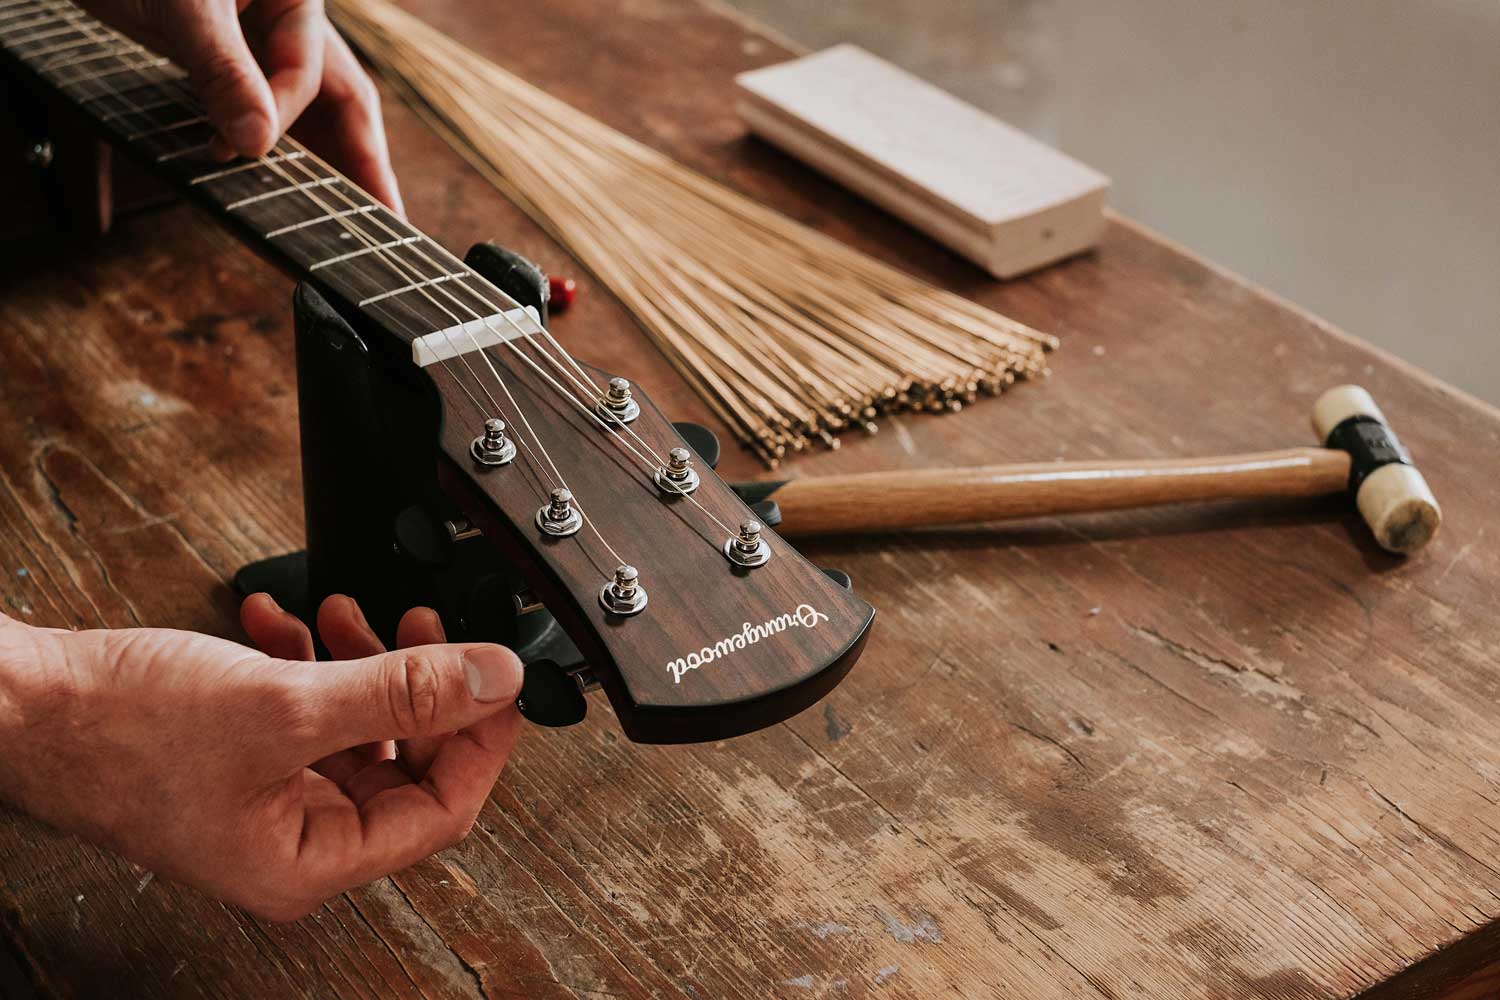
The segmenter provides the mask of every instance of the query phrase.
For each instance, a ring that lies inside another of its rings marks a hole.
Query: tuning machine
[[[632,395],[630,381],[621,377],[616,377],[609,380],[608,387],[595,406],[595,413],[608,425],[612,423],[625,424],[631,423],[639,417],[640,407]]]
[[[567,670],[550,660],[542,659],[525,663],[522,689],[517,701],[517,707],[523,717],[536,724],[553,728],[560,728],[580,723],[587,715],[587,702],[583,692],[598,686],[586,669]]]

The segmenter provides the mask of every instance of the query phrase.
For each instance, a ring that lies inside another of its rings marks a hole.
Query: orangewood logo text
[[[790,613],[780,615],[762,624],[754,625],[744,623],[740,632],[720,640],[712,645],[670,661],[667,666],[674,679],[674,683],[680,683],[685,673],[744,648],[774,634],[782,632],[791,627],[803,627],[812,628],[829,617],[807,604],[802,604]]]

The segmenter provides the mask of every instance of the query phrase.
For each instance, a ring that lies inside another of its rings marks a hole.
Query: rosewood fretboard
[[[64,0],[0,0],[0,51],[88,115],[115,144],[181,188],[299,279],[311,280],[407,341],[497,311],[497,292],[453,256],[295,141],[284,137],[269,154],[257,160],[215,161],[208,149],[214,132],[179,68]]]

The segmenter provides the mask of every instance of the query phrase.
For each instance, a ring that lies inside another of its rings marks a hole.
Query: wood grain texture
[[[525,359],[540,351],[535,343],[516,341],[509,350],[491,347],[484,353],[506,376],[507,391],[566,481],[589,523],[570,538],[541,539],[532,519],[556,482],[541,462],[518,461],[488,469],[473,460],[469,448],[485,416],[457,385],[464,372],[435,366],[427,368],[444,403],[440,443],[447,457],[440,478],[470,519],[512,564],[522,569],[535,591],[575,642],[607,692],[626,733],[634,740],[658,743],[721,739],[780,722],[818,700],[848,672],[862,647],[874,613],[868,604],[834,582],[769,529],[760,536],[773,554],[767,563],[750,569],[733,566],[721,551],[734,530],[754,514],[707,468],[692,496],[663,499],[641,464],[643,455],[663,455],[686,444],[644,393],[635,393],[641,410],[626,434],[612,434],[557,393]],[[622,560],[637,567],[649,600],[643,613],[624,617],[605,612],[598,594]],[[750,629],[780,621],[778,630],[749,640]],[[586,372],[595,384],[605,386],[612,375],[596,370]],[[743,634],[739,648],[718,645]]]
[[[873,617],[872,609],[766,530],[756,529],[768,561],[753,569],[732,564],[723,550],[753,513],[709,468],[695,473],[695,492],[665,496],[653,478],[682,441],[666,418],[639,392],[638,420],[610,426],[591,412],[610,376],[578,367],[533,323],[534,336],[503,315],[518,304],[298,144],[283,138],[267,156],[225,165],[208,152],[213,127],[180,84],[180,70],[157,59],[142,71],[140,46],[60,0],[13,0],[0,10],[0,44],[25,72],[53,85],[142,165],[158,171],[297,280],[344,303],[341,314],[356,320],[373,347],[440,402],[441,428],[415,446],[446,452],[445,479],[470,500],[471,516],[532,586],[576,643],[632,738],[655,743],[727,738],[783,721],[819,699],[853,666]],[[626,562],[640,565],[657,599],[639,615],[606,614],[600,589]],[[545,535],[533,521],[554,488],[569,489],[586,529],[564,538]],[[490,418],[508,419],[513,461],[489,467],[471,456],[471,445]],[[60,34],[82,36],[67,43],[64,68],[53,68],[48,55]],[[448,351],[425,362],[411,350],[431,338]],[[478,336],[491,333],[505,345],[482,350]],[[78,60],[89,68],[81,81],[71,77]]]
[[[1020,518],[1210,500],[1321,496],[1347,490],[1350,462],[1348,453],[1326,448],[1294,448],[1277,451],[1218,457],[1129,461],[1116,459],[1087,462],[1051,462],[843,474],[792,480],[772,493],[782,512],[781,531],[791,537],[977,523]]]
[[[1404,564],[1374,549],[1356,515],[1336,500],[1182,508],[805,545],[814,561],[847,569],[883,619],[859,665],[825,704],[778,728],[715,746],[644,748],[620,737],[602,699],[581,728],[526,735],[470,839],[458,848],[342,898],[295,925],[266,926],[18,816],[0,821],[0,922],[17,963],[42,996],[465,997],[666,997],[1391,998],[1487,995],[1500,912],[1500,749],[1494,478],[1500,473],[1500,415],[1238,282],[1123,220],[1113,221],[1097,253],[1004,286],[743,133],[732,112],[732,74],[785,56],[768,37],[691,0],[521,2],[505,9],[423,0],[417,12],[594,115],[837,236],[1066,339],[1051,380],[948,417],[899,418],[876,437],[797,461],[798,475],[1067,458],[1232,453],[1303,435],[1309,398],[1336,381],[1368,386],[1443,500],[1449,525],[1422,557]],[[10,613],[45,624],[160,624],[235,634],[227,577],[242,562],[295,547],[300,535],[288,283],[186,208],[127,221],[89,248],[27,245],[0,269],[0,598]],[[389,123],[413,221],[456,250],[492,237],[565,274],[567,258],[390,100]],[[587,274],[557,331],[577,356],[643,384],[671,417],[712,421]],[[729,454],[725,474],[742,479],[757,468],[749,455]]]

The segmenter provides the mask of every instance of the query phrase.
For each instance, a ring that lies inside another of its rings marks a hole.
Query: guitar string
[[[628,424],[601,419],[588,404],[561,385],[515,345],[514,340],[519,339],[528,344],[557,371],[587,391],[591,389],[598,393],[599,388],[589,375],[555,338],[547,328],[541,327],[543,337],[567,364],[562,364],[508,315],[501,311],[498,318],[510,326],[520,338],[506,338],[497,331],[492,324],[494,316],[476,314],[473,309],[457,297],[445,283],[444,287],[436,288],[438,292],[463,309],[498,337],[505,347],[528,364],[561,395],[569,400],[586,418],[591,419],[631,452],[649,474],[666,464],[661,455],[632,428]],[[464,271],[470,272],[450,283],[464,290],[488,308],[495,309],[496,305],[466,284],[467,277],[474,277],[502,297],[513,307],[519,307],[519,302],[481,276],[471,274],[472,270],[455,260]],[[341,220],[341,224],[352,232],[357,233],[376,254],[407,266],[413,276],[426,281],[430,276],[424,275],[411,264],[404,262],[388,249],[376,245],[370,236],[356,225]],[[686,497],[690,503],[726,533],[733,534],[725,523],[718,518],[690,494],[679,491],[669,491],[676,495]],[[491,373],[504,389],[504,382],[488,356],[482,350],[471,332],[461,325],[490,369]],[[619,433],[621,428],[655,459],[655,465],[621,437]],[[439,263],[417,246],[407,248],[431,266],[442,268]],[[300,159],[293,162],[297,170],[312,180],[321,179]],[[330,192],[354,208],[358,204],[339,187],[332,187]],[[392,236],[399,235],[386,220],[373,215],[371,220]],[[291,180],[282,168],[263,159],[264,163],[279,175]],[[305,153],[305,148],[288,137],[288,141]],[[432,297],[425,287],[420,292],[432,302]],[[578,373],[577,377],[568,371],[568,365]],[[457,321],[450,311],[444,308],[444,312]],[[304,192],[310,198],[321,205],[313,195]],[[419,237],[423,234],[412,228]],[[320,157],[311,158],[321,163]],[[440,251],[444,249],[434,243]],[[323,165],[333,173],[338,173]]]
[[[568,370],[567,366],[561,364],[544,349],[533,342],[533,346],[541,357],[576,384],[598,391],[598,387],[584,369],[566,352],[545,327],[541,327],[544,336],[557,350],[559,355],[575,370],[587,380],[587,385]],[[352,234],[359,236],[366,245],[380,256],[399,261],[394,255],[389,253],[383,248],[376,246],[376,241],[371,238],[367,232],[357,226],[341,220],[341,226]],[[477,351],[480,347],[472,332],[468,330],[463,322],[449,310],[436,301],[430,292],[425,287],[417,290],[430,302],[444,312],[459,326],[461,331],[468,335]],[[491,318],[487,316],[481,316],[451,293],[448,289],[437,289],[444,295],[471,315],[472,319],[482,322],[486,328],[499,337],[503,336],[493,328]],[[515,401],[506,387],[503,379],[493,365],[488,356],[480,352],[490,370],[492,375],[505,391],[514,407]],[[497,305],[489,301],[463,283],[465,279],[461,277],[454,280],[458,285],[489,308],[493,308]],[[614,429],[606,422],[597,418],[590,410],[574,396],[571,401],[589,416],[594,417],[601,427],[614,433]],[[651,452],[658,466],[664,464],[660,455],[637,435],[634,430],[626,427],[630,434],[644,447]],[[502,315],[502,319],[509,323],[515,332],[522,335],[529,343],[533,340],[519,324],[508,316]],[[262,157],[261,162],[286,180],[292,181],[291,177],[280,167]],[[515,347],[509,339],[501,338],[508,348],[520,356],[535,368],[535,364]],[[476,381],[483,387],[483,381],[473,370],[464,354],[460,353],[455,350]],[[315,180],[323,179],[299,161],[299,170],[309,178]],[[547,373],[537,368],[538,372],[557,390],[561,393],[566,391],[559,385]],[[359,207],[357,202],[342,191],[334,190],[336,194],[340,196],[344,202],[352,207]],[[412,250],[428,263],[441,268],[441,265],[419,249]],[[398,235],[396,230],[382,219],[374,219],[390,235]],[[327,210],[327,206],[308,191],[301,192],[321,208]],[[431,277],[423,274],[412,266],[408,264],[410,271],[410,276],[425,280]],[[496,287],[495,291],[505,297],[512,307],[519,307],[519,303],[501,290]],[[651,472],[651,463],[636,451],[634,456]],[[78,22],[84,26],[76,30],[83,30],[88,31],[91,37],[95,37],[87,20]],[[500,409],[499,404],[489,392],[488,389],[484,389],[485,394],[490,400],[496,410]],[[549,465],[553,465],[553,470],[561,481],[561,476],[549,457]],[[130,44],[138,51],[146,51],[141,46]],[[164,81],[180,86],[180,80]],[[517,406],[517,412],[525,422],[524,415]],[[183,95],[192,98],[190,93],[184,90]],[[298,144],[300,152],[308,152]],[[427,238],[414,230],[416,236]],[[451,334],[447,334],[447,339],[451,342]],[[286,141],[296,143],[288,137]],[[538,448],[542,447],[538,440]]]
[[[465,271],[465,275],[432,287],[495,334],[500,343],[522,360],[587,418],[592,420],[615,438],[617,443],[630,451],[648,473],[654,472],[653,463],[621,437],[617,429],[617,422],[601,419],[589,405],[562,385],[515,345],[515,340],[519,339],[530,344],[542,358],[564,375],[568,374],[567,369],[554,358],[512,318],[503,311],[498,312],[498,318],[509,325],[519,337],[507,338],[493,326],[494,315],[477,313],[473,308],[453,294],[448,285],[453,284],[467,292],[487,308],[493,310],[503,309],[501,305],[490,301],[465,283],[468,277],[475,277],[514,307],[519,308],[518,302],[454,258],[454,262]],[[342,217],[339,224],[362,241],[378,257],[384,260],[394,272],[400,275],[400,266],[406,268],[409,276],[424,281],[439,276],[425,275],[410,262],[401,260],[393,251],[398,248],[383,247],[377,239],[355,224]],[[450,317],[469,338],[474,347],[530,431],[530,425],[492,361],[464,322],[449,309],[436,301],[426,286],[416,290]],[[736,534],[691,494],[675,490],[667,490],[675,496],[682,496],[724,532],[730,535]],[[620,425],[656,459],[656,468],[666,464],[655,450],[627,425]],[[296,182],[278,163],[261,156],[260,162],[289,182]],[[350,207],[359,207],[359,203],[338,186],[332,186],[328,191]],[[583,371],[577,363],[542,326],[547,338],[566,361],[579,371]],[[286,137],[285,141],[338,176],[334,171],[294,139]],[[427,263],[442,270],[442,265],[417,246],[405,247]],[[293,162],[296,168],[308,178],[315,181],[324,180],[300,159]],[[385,219],[372,215],[371,220],[391,236],[401,235]],[[560,481],[563,477],[538,437],[532,431],[540,449]],[[304,189],[300,192],[326,212],[330,207],[310,191]],[[433,242],[408,224],[414,234],[429,242]],[[649,482],[658,485],[653,477]]]
[[[107,55],[110,51],[110,46],[119,41],[125,41],[124,51],[147,52],[144,48],[132,40],[125,39],[108,29],[102,34],[96,31],[97,21],[71,5],[53,7],[41,2],[33,11],[23,12],[29,14],[41,9],[68,22],[68,27],[60,29],[60,33],[72,31],[82,34],[86,42],[102,46]],[[503,417],[502,409],[469,362],[466,354],[460,351],[445,327],[445,338],[474,381],[490,402],[492,409],[487,411],[465,382],[454,373],[446,359],[439,359],[452,379],[465,393],[482,416],[490,412]],[[142,115],[147,110],[138,106],[122,93],[105,87],[103,92],[92,99],[112,98],[125,105],[126,111]],[[54,72],[63,67],[55,67],[48,62],[38,65],[38,72]],[[92,80],[59,81],[59,86],[79,86]],[[35,37],[16,39],[19,44],[26,44],[36,41]],[[179,80],[163,79],[159,85],[180,84]],[[114,52],[117,58],[123,51],[115,44]],[[31,3],[35,0],[21,0],[22,3]],[[26,25],[42,22],[33,20]],[[414,334],[418,331],[407,329]]]
[[[95,30],[96,20],[87,16],[70,20],[70,26],[60,31],[75,31],[84,34],[83,43],[107,46],[119,40],[125,41],[125,49],[116,48],[112,53],[107,47],[104,54],[111,54],[118,58],[126,51],[144,53],[148,51],[138,44],[111,31],[105,35],[96,34]],[[142,115],[152,109],[139,107],[121,92],[106,87],[102,93],[85,98],[91,100],[115,99],[126,106],[121,113]],[[482,415],[486,410],[465,383],[449,370],[450,374]],[[91,79],[59,81],[58,86],[75,86],[92,83]],[[37,65],[37,72],[55,72],[62,67],[55,67],[48,63]],[[46,8],[44,3],[43,8],[48,9],[59,16],[69,17],[72,13],[65,8]],[[180,82],[176,80],[164,79],[160,81],[147,81],[148,85],[162,85]],[[481,379],[470,368],[470,372],[481,389],[489,397]],[[37,40],[37,36],[15,40],[20,44],[27,44]],[[456,345],[452,345],[457,356],[467,364]],[[23,58],[36,58],[33,54],[17,53]],[[498,410],[498,403],[490,396],[490,403]],[[33,3],[37,0],[22,0],[22,2]],[[185,110],[192,105],[184,105]],[[44,35],[53,34],[47,31]],[[126,71],[136,71],[132,68]]]
[[[492,325],[496,316],[476,313],[473,308],[453,294],[448,284],[455,285],[468,293],[489,309],[496,309],[498,305],[466,284],[467,278],[473,276],[501,296],[513,307],[520,307],[513,298],[481,276],[470,273],[451,282],[445,282],[442,287],[433,286],[437,291],[482,324],[500,340],[501,344],[526,363],[565,399],[572,403],[583,415],[616,438],[618,444],[630,451],[649,474],[666,464],[659,453],[629,425],[600,418],[587,403],[558,382],[515,344],[517,339],[529,344],[545,360],[562,374],[571,378],[575,384],[581,384],[577,378],[569,375],[567,367],[554,358],[512,318],[503,311],[499,312],[498,318],[509,325],[521,337],[507,338]],[[406,267],[411,277],[426,280],[433,276],[425,275],[412,264],[402,260],[392,251],[399,248],[385,248],[356,224],[341,220],[343,226],[359,236],[376,255],[389,259],[393,268],[398,264]],[[675,496],[681,496],[728,535],[736,534],[726,524],[689,493],[667,489]],[[545,338],[565,361],[587,378],[586,373],[554,337],[543,327]],[[460,328],[467,334],[497,381],[504,387],[503,379],[465,324]],[[442,265],[422,250],[420,246],[409,246],[404,248],[441,271]],[[621,427],[655,459],[655,465],[620,436]],[[357,207],[358,203],[339,187],[329,188],[330,193],[352,207]],[[390,236],[402,235],[385,220],[376,215],[370,219]],[[293,162],[296,169],[311,180],[322,179],[300,159]],[[275,172],[289,181],[293,180],[280,165],[261,159]],[[448,309],[435,302],[440,308],[458,323],[457,317]],[[308,152],[300,144],[288,137],[287,141],[303,152]],[[302,192],[322,207],[323,203],[308,192]],[[425,287],[420,292],[430,301],[434,300]],[[471,271],[454,258],[465,271]],[[659,485],[653,477],[650,481],[653,485]],[[590,379],[593,389],[599,388]],[[317,162],[321,162],[320,158],[312,157]]]
[[[613,422],[608,422],[598,417],[588,405],[559,383],[514,344],[512,339],[506,338],[492,325],[493,317],[479,314],[445,287],[439,289],[435,283],[433,287],[496,335],[505,346],[530,366],[562,396],[567,399],[588,418],[592,419],[615,438],[618,443],[630,451],[648,472],[652,471],[650,461],[620,436]],[[480,347],[477,340],[464,322],[449,309],[437,301],[425,286],[416,289],[430,302],[450,317],[462,332],[466,333],[476,349],[480,353],[491,373],[516,409],[527,429],[537,441],[538,447],[543,453],[560,481],[563,477],[538,437],[531,428],[522,410],[516,403],[505,382],[486,353]],[[384,260],[395,273],[401,274],[400,267],[405,267],[411,276],[423,281],[431,280],[433,276],[425,275],[411,263],[403,261],[357,225],[349,223],[346,218],[337,219],[343,229],[356,236],[378,257]],[[499,318],[509,324],[522,338],[529,342],[541,357],[576,384],[581,384],[578,378],[568,372],[567,367],[548,354],[544,347],[538,343],[511,317],[501,312]],[[676,495],[686,497],[692,505],[728,534],[733,535],[726,524],[705,508],[698,500],[687,493],[679,491],[671,491]],[[490,301],[463,282],[469,274],[456,278],[453,282],[488,308],[495,308],[497,304]],[[544,327],[546,338],[564,359],[587,378],[587,374]],[[282,178],[295,184],[294,179],[282,166],[262,156],[260,162]],[[658,466],[662,465],[661,456],[630,427],[624,425],[626,431],[639,443],[656,458]],[[329,205],[304,187],[300,192],[326,213],[333,214]],[[318,175],[299,159],[295,163],[300,173],[316,182],[328,179]],[[339,187],[335,186],[328,190],[351,207],[362,207]],[[391,236],[401,235],[384,220],[378,216],[372,216],[372,220]],[[417,247],[410,250],[429,264],[441,268],[440,263]],[[520,305],[502,290],[494,287],[480,276],[476,276],[514,306]],[[294,145],[295,151],[308,153],[300,144],[289,138],[285,140]],[[618,560],[618,555],[600,535],[600,540]],[[168,81],[181,89],[180,78]],[[478,376],[465,360],[465,365],[478,381]],[[495,403],[494,397],[485,389],[485,394]],[[418,238],[425,238],[420,232],[412,230]],[[184,90],[184,96],[193,99],[191,94]],[[447,334],[447,338],[451,345],[451,334]],[[330,173],[337,177],[337,173],[330,169]],[[536,457],[530,456],[534,464]],[[464,267],[465,272],[470,270]],[[598,531],[594,528],[596,536]],[[314,157],[317,162],[321,161]]]
[[[496,378],[528,430],[536,441],[538,449],[542,451],[558,482],[562,484],[564,489],[568,488],[556,466],[552,461],[540,439],[531,428],[525,416],[496,372]],[[447,341],[493,406],[496,413],[500,412],[501,408],[467,360],[467,355],[453,342],[451,334],[446,327],[443,332]],[[576,504],[580,517],[590,528],[592,532],[619,565],[626,562],[602,534],[583,509],[582,504]],[[76,29],[85,33],[102,45],[118,40],[119,36],[112,32],[102,36],[94,30],[95,22],[86,18],[74,22]],[[120,92],[106,87],[104,92],[93,96],[90,100],[101,100],[107,97],[121,102],[130,110],[138,114],[144,113]],[[439,359],[450,376],[465,391],[481,416],[486,414],[485,408],[447,363],[446,359]],[[193,95],[181,87],[181,78],[173,78],[154,81],[142,76],[147,84],[176,86],[183,95],[195,101]],[[446,312],[463,331],[465,327],[463,321],[435,300],[423,288],[419,290],[436,306]],[[544,476],[546,471],[536,459],[529,446],[521,435],[516,435],[532,463]],[[322,202],[305,189],[302,193],[308,196],[310,200],[327,214],[332,214],[332,206]],[[86,79],[69,81],[60,80],[57,85],[75,87],[93,81]],[[288,181],[293,179],[283,171],[276,170],[276,165],[262,156],[259,161],[276,171]],[[344,228],[357,235],[362,237],[369,246],[371,242],[361,231],[355,230],[345,224]],[[126,39],[128,45],[137,51],[147,51],[133,42]],[[421,333],[421,328],[414,329],[407,327],[405,331],[415,336]],[[123,70],[141,75],[138,67],[130,67]],[[475,347],[480,347],[470,331],[469,336]],[[398,276],[402,276],[399,270],[393,269]],[[349,201],[351,205],[356,203]]]
[[[511,339],[506,339],[492,325],[493,317],[479,314],[457,297],[448,288],[438,288],[437,290],[497,336],[504,345],[529,365],[557,391],[589,418],[611,433],[619,443],[628,448],[647,470],[651,470],[651,463],[620,437],[612,425],[597,417],[588,406],[565,388],[516,347]],[[565,489],[569,488],[556,464],[536,433],[531,427],[524,411],[515,400],[504,380],[465,322],[435,299],[426,286],[416,289],[421,295],[447,315],[470,340],[472,344],[509,400],[528,431],[532,436],[558,481]],[[337,217],[340,226],[359,239],[398,276],[402,276],[400,267],[405,266],[410,276],[425,282],[435,276],[423,275],[414,265],[400,259],[359,226],[351,224],[346,218]],[[562,373],[568,375],[567,369],[546,353],[520,325],[508,315],[501,313],[500,317],[528,342],[532,342],[539,354]],[[579,504],[579,514],[604,546],[619,563],[625,562],[588,517]],[[731,533],[726,525],[689,494],[673,491],[675,495],[684,496],[706,516],[727,533]],[[458,353],[466,368],[479,384],[496,409],[500,409],[499,404],[483,385],[483,381],[468,363],[467,357]],[[473,289],[464,284],[464,277],[459,277],[454,282],[490,309],[496,308],[497,304],[489,301]],[[263,156],[259,161],[285,180],[295,183],[293,178],[277,163]],[[298,191],[327,214],[334,214],[329,205],[304,187]],[[543,327],[543,331],[562,356],[578,371],[584,372],[579,365]],[[333,186],[330,191],[344,201],[346,205],[357,208],[362,206],[341,189]],[[294,161],[302,174],[315,181],[320,181],[328,179],[317,175],[300,160]],[[180,93],[191,102],[195,100],[194,96],[182,86],[180,78],[162,81],[178,88]],[[373,220],[389,235],[396,236],[398,232],[383,219],[372,215]],[[411,249],[425,261],[441,270],[441,264],[418,248]],[[497,293],[504,297],[512,307],[519,308],[519,304],[502,290],[489,285]],[[633,429],[626,427],[627,431],[644,447],[655,455],[654,450],[635,433]],[[472,275],[470,270],[455,258],[454,262],[462,268],[466,276],[473,276],[490,285],[482,276]],[[286,141],[294,146],[294,150],[310,155],[307,150],[294,140],[287,136]],[[533,464],[540,467],[525,440],[520,438],[521,442]],[[312,157],[342,181],[348,182],[318,158]],[[415,236],[427,241],[431,240],[407,224]],[[452,346],[452,334],[445,328],[445,338]],[[660,456],[656,455],[658,463],[662,465]],[[462,386],[462,382],[455,377],[455,381]],[[122,98],[129,105],[129,101]]]
[[[484,384],[483,380],[473,368],[466,355],[453,340],[451,332],[446,327],[442,331],[448,344],[490,403],[490,409],[486,408],[451,367],[446,359],[438,359],[452,380],[464,391],[482,417],[492,413],[503,418],[504,412],[497,401]],[[107,89],[97,99],[109,97],[124,104],[127,110],[142,115],[145,111],[117,91]],[[110,35],[97,35],[89,21],[83,21],[81,29],[97,44],[105,45],[114,40]],[[180,88],[180,80],[168,80],[159,81],[160,85],[176,84],[182,96],[192,96]],[[545,471],[530,453],[529,447],[522,438],[520,443],[526,448],[533,464],[545,474]],[[413,328],[398,320],[407,332],[415,336],[420,334],[423,328]],[[331,207],[312,198],[314,202],[326,213],[330,213]],[[60,84],[66,86],[76,86],[90,81],[67,81]],[[138,44],[127,40],[127,45],[137,51],[144,51]],[[450,313],[450,317],[457,323],[459,319]],[[52,68],[43,66],[44,71]]]
[[[36,3],[35,10],[43,10],[68,22],[68,27],[14,40],[18,45],[25,45],[56,33],[77,32],[83,35],[83,42],[102,46],[105,54],[113,53],[118,59],[125,51],[141,53],[149,51],[137,43],[104,26],[72,4],[54,6],[35,0],[19,0],[20,3]],[[125,105],[124,113],[144,114],[149,109],[138,106],[122,92],[106,87],[102,92],[87,99],[92,100],[113,99]],[[481,379],[448,333],[447,338],[457,357],[462,361],[477,385],[489,400],[494,412],[501,416],[499,404],[488,391]],[[465,382],[449,367],[446,359],[439,359],[453,380],[464,392],[482,416],[488,412]],[[62,67],[55,67],[50,62],[37,65],[38,73],[55,72]],[[59,82],[59,86],[76,86],[94,82],[88,79]],[[164,79],[153,83],[157,86],[180,83],[180,79]],[[24,59],[36,58],[34,54],[18,53]],[[104,34],[97,31],[98,27],[104,27]],[[124,41],[123,49],[116,43]]]
[[[478,314],[444,287],[438,290],[480,322],[500,339],[502,344],[524,361],[556,390],[560,396],[572,403],[579,411],[615,437],[620,445],[630,451],[649,473],[666,464],[658,453],[627,424],[603,419],[584,401],[557,381],[513,344],[516,339],[525,339],[546,360],[561,372],[565,372],[564,367],[548,355],[544,349],[525,333],[518,323],[503,312],[499,314],[499,319],[511,325],[515,331],[522,334],[522,338],[507,338],[490,324],[494,316]],[[734,534],[725,523],[708,510],[689,493],[669,489],[673,496],[683,496],[726,533]],[[617,425],[621,426],[655,458],[655,465],[618,434]],[[490,302],[473,289],[464,284],[464,279],[460,278],[452,282],[488,307],[494,308],[495,304]],[[439,262],[434,260],[418,247],[405,247],[411,252],[416,254],[432,266],[440,266]],[[371,220],[385,230],[388,235],[395,236],[399,234],[384,219],[376,218]],[[334,195],[343,199],[346,204],[352,205],[356,204],[347,194],[336,187],[331,190]],[[311,178],[318,177],[298,160],[296,164]],[[415,266],[407,263],[413,277],[425,277]],[[496,292],[517,305],[511,297],[501,289],[495,288]],[[558,344],[558,350],[570,361],[574,360]],[[500,377],[491,364],[491,369],[498,381]],[[653,478],[650,482],[659,486]]]

